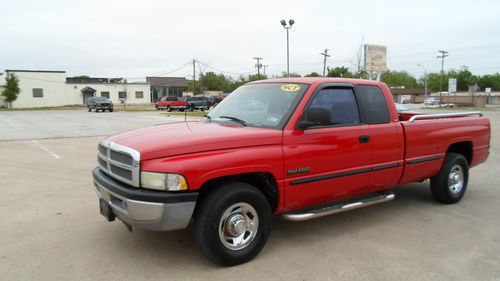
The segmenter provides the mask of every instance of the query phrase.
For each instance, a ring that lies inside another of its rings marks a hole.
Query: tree
[[[278,78],[287,78],[288,76],[286,71],[284,71],[281,73],[282,74],[274,77]],[[290,77],[301,77],[301,75],[295,72],[290,72]]]
[[[491,75],[490,74],[484,75],[478,78],[478,85],[480,89],[484,91],[486,87],[487,88],[492,88],[492,90],[500,90],[500,73],[496,73]]]
[[[315,72],[311,72],[311,73],[304,76],[305,77],[320,77],[319,73]]]
[[[254,81],[267,79],[267,76],[262,74],[253,74],[248,76],[248,81]]]
[[[329,77],[337,77],[352,78],[353,76],[353,75],[349,70],[347,67],[342,66],[340,67],[331,68],[329,67],[326,69],[328,70],[327,75]]]
[[[4,90],[3,90],[1,95],[2,95],[9,108],[13,107],[12,106],[12,102],[14,102],[17,98],[20,92],[19,83],[19,79],[12,73],[8,73],[6,77],[5,76],[5,81]]]
[[[409,74],[408,72],[404,71],[391,71],[389,70],[381,74],[381,81],[385,83],[390,87],[416,88],[418,85],[416,78]]]

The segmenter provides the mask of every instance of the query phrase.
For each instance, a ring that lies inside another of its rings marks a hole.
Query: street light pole
[[[286,29],[287,37],[287,77],[290,77],[289,62],[289,30],[293,25],[296,22],[292,19],[291,18],[288,22],[288,26],[287,23],[285,20],[281,20],[280,22],[282,26]]]
[[[447,51],[439,50],[438,52],[442,54],[436,57],[441,59],[441,68],[440,85],[440,97],[439,106],[441,107],[442,94],[443,86],[444,67],[444,58],[448,56],[449,56]]]
[[[427,99],[428,93],[428,82],[427,73],[428,73],[426,68],[423,65],[419,64],[417,65],[420,66],[424,71],[424,84],[425,92],[424,107],[425,105],[425,100]]]

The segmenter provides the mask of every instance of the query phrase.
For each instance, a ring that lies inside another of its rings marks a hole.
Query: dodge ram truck
[[[389,88],[382,82],[351,79],[319,78],[291,78],[259,81],[243,85],[226,98],[201,121],[164,124],[117,134],[104,139],[98,144],[97,155],[98,166],[92,171],[101,213],[109,222],[118,217],[130,229],[137,228],[156,231],[168,231],[186,228],[191,223],[195,239],[202,251],[211,260],[223,266],[241,264],[254,258],[264,246],[270,233],[273,214],[290,221],[303,221],[392,200],[395,196],[392,190],[398,185],[430,179],[430,191],[437,202],[451,204],[459,202],[465,194],[469,180],[469,169],[485,161],[489,155],[490,121],[479,112],[429,114],[406,112],[398,113]]]
[[[155,103],[155,107],[157,110],[161,110],[165,109],[170,112],[173,110],[177,110],[182,111],[187,110],[189,106],[187,102],[176,97],[165,96]]]

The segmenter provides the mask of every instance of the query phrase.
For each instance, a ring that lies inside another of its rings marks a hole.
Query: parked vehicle
[[[207,101],[207,105],[208,103],[209,108],[212,107],[216,106],[219,102],[220,104],[221,99],[219,97],[215,96],[210,96],[205,98]]]
[[[204,97],[186,97],[186,101],[188,104],[188,109],[191,111],[195,110],[195,109],[203,111],[210,109],[206,98]]]
[[[89,97],[87,100],[87,108],[90,113],[93,109],[96,113],[100,110],[104,112],[105,111],[113,112],[113,104],[110,100],[105,97],[99,97],[101,96],[97,97]]]
[[[165,124],[118,134],[103,139],[98,146],[98,167],[93,170],[93,177],[99,200],[101,213],[110,221],[119,218],[129,228],[165,231],[185,228],[192,222],[196,242],[209,259],[221,265],[233,265],[243,263],[255,257],[265,245],[271,229],[272,215],[280,215],[284,220],[303,221],[388,201],[395,198],[393,191],[395,186],[430,179],[430,189],[436,201],[446,204],[457,203],[462,199],[468,185],[470,168],[484,162],[489,155],[490,121],[479,112],[467,112],[443,114],[398,113],[392,99],[391,91],[384,83],[364,80],[333,78],[288,78],[253,82],[240,87],[218,105],[201,122]]]
[[[427,106],[434,105],[438,105],[440,104],[440,100],[441,99],[432,97],[430,98],[426,98],[424,101],[424,105]]]
[[[406,106],[402,104],[396,103],[395,104],[397,112],[400,112],[409,111],[409,108]]]
[[[165,109],[170,112],[170,111],[175,110],[183,111],[188,109],[188,104],[186,101],[182,100],[177,97],[163,96],[160,100],[155,103],[155,108],[158,110],[163,110]]]

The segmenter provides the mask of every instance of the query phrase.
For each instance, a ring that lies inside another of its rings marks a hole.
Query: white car
[[[424,100],[424,104],[425,106],[432,105],[439,105],[440,103],[440,99],[438,98],[430,97],[432,98],[428,98]]]

